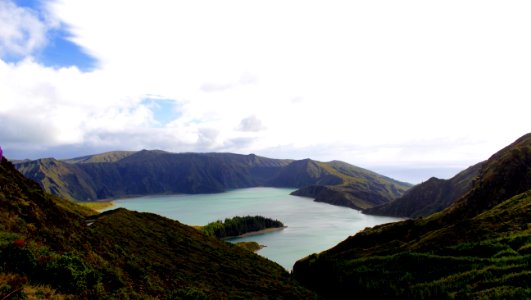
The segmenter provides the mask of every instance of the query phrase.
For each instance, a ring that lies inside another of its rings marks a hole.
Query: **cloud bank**
[[[38,157],[51,149],[132,150],[157,148],[172,151],[229,151],[289,158],[339,159],[363,166],[444,164],[463,167],[481,160],[529,130],[531,66],[531,4],[525,0],[502,4],[494,1],[446,1],[442,3],[380,1],[376,2],[322,1],[85,1],[43,1],[40,12],[16,6],[13,1],[0,1],[0,141],[7,155],[15,158]],[[97,60],[97,69],[82,72],[77,66],[58,68],[45,67],[33,54],[47,45],[47,32],[59,26],[71,33],[70,39]],[[147,99],[164,99],[180,109],[169,120],[158,120],[162,113]],[[21,57],[14,62],[8,56]]]

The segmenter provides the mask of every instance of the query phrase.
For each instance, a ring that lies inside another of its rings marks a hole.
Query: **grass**
[[[255,252],[261,249],[262,247],[261,245],[256,242],[251,241],[249,242],[241,242],[235,243],[235,245],[252,252]]]
[[[330,250],[318,255],[312,255],[297,263],[294,269],[294,274],[305,286],[310,287],[323,296],[333,298],[343,295],[354,294],[362,298],[369,298],[375,295],[390,298],[425,299],[528,299],[531,295],[531,230],[529,218],[531,214],[531,190],[504,201],[496,206],[479,214],[472,218],[429,230],[424,227],[434,226],[429,222],[436,222],[439,217],[434,217],[379,226],[364,231]]]
[[[94,210],[45,193],[39,185],[21,175],[7,160],[3,159],[0,165],[0,299],[154,299],[223,299],[232,298],[249,299],[262,298],[266,295],[280,299],[309,299],[312,294],[290,278],[289,274],[279,265],[244,249],[213,237],[206,236],[195,229],[175,221],[152,214],[132,212],[124,209],[107,211],[96,216]],[[86,222],[89,217],[93,221],[89,227]]]
[[[115,204],[111,201],[91,201],[89,202],[76,202],[78,205],[89,208],[96,211],[100,211],[113,207]]]

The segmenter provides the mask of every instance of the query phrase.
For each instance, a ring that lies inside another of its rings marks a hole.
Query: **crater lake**
[[[348,237],[367,227],[402,220],[397,218],[366,215],[354,209],[316,202],[309,198],[289,195],[295,189],[273,188],[260,187],[233,190],[217,194],[169,195],[146,196],[113,201],[115,206],[109,209],[121,207],[131,210],[153,213],[167,217],[188,225],[204,225],[214,221],[236,216],[257,215],[279,220],[287,227],[282,230],[258,235],[230,239],[231,242],[254,241],[266,247],[258,251],[258,254],[278,263],[290,271],[294,263],[305,256],[331,248]]]

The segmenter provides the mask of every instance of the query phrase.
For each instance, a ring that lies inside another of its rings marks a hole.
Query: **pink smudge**
[[[3,152],[1,146],[0,147],[0,162],[2,160],[2,156]]]

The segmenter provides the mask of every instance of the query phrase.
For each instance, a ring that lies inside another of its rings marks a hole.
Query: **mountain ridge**
[[[391,298],[424,299],[470,298],[474,299],[497,298],[510,298],[525,299],[531,297],[530,273],[528,267],[531,260],[531,236],[529,219],[531,215],[531,134],[527,134],[493,155],[481,166],[478,176],[473,182],[471,189],[444,210],[425,217],[376,226],[348,238],[334,247],[321,253],[308,256],[295,264],[293,274],[296,279],[325,298],[334,298],[344,295],[357,295],[363,298],[377,296]]]
[[[364,209],[363,213],[375,215],[380,215],[413,218],[426,216],[436,212],[441,211],[449,206],[472,188],[473,181],[479,174],[480,169],[484,162],[480,162],[460,172],[450,179],[440,179],[433,177],[424,182],[413,187],[404,193],[404,195],[392,202],[370,208]]]
[[[308,159],[302,160],[272,159],[251,154],[247,155],[228,153],[173,153],[156,150],[144,150],[136,152],[110,152],[66,160],[42,159],[31,161],[22,161],[15,164],[18,170],[30,178],[36,181],[47,191],[71,200],[94,200],[153,194],[168,194],[183,193],[187,194],[223,192],[228,189],[263,186],[303,188],[309,186],[332,187],[339,201],[332,203],[361,209],[392,201],[402,195],[410,185],[343,162],[321,162]],[[321,200],[328,201],[318,195],[306,190],[303,195]]]
[[[265,295],[281,299],[312,299],[312,294],[291,279],[288,272],[277,264],[244,249],[205,235],[193,228],[154,214],[134,212],[121,208],[99,214],[70,201],[45,193],[38,184],[19,173],[10,162],[3,158],[0,164],[0,298],[105,299],[143,299],[147,298],[168,299],[202,299],[261,298]]]

